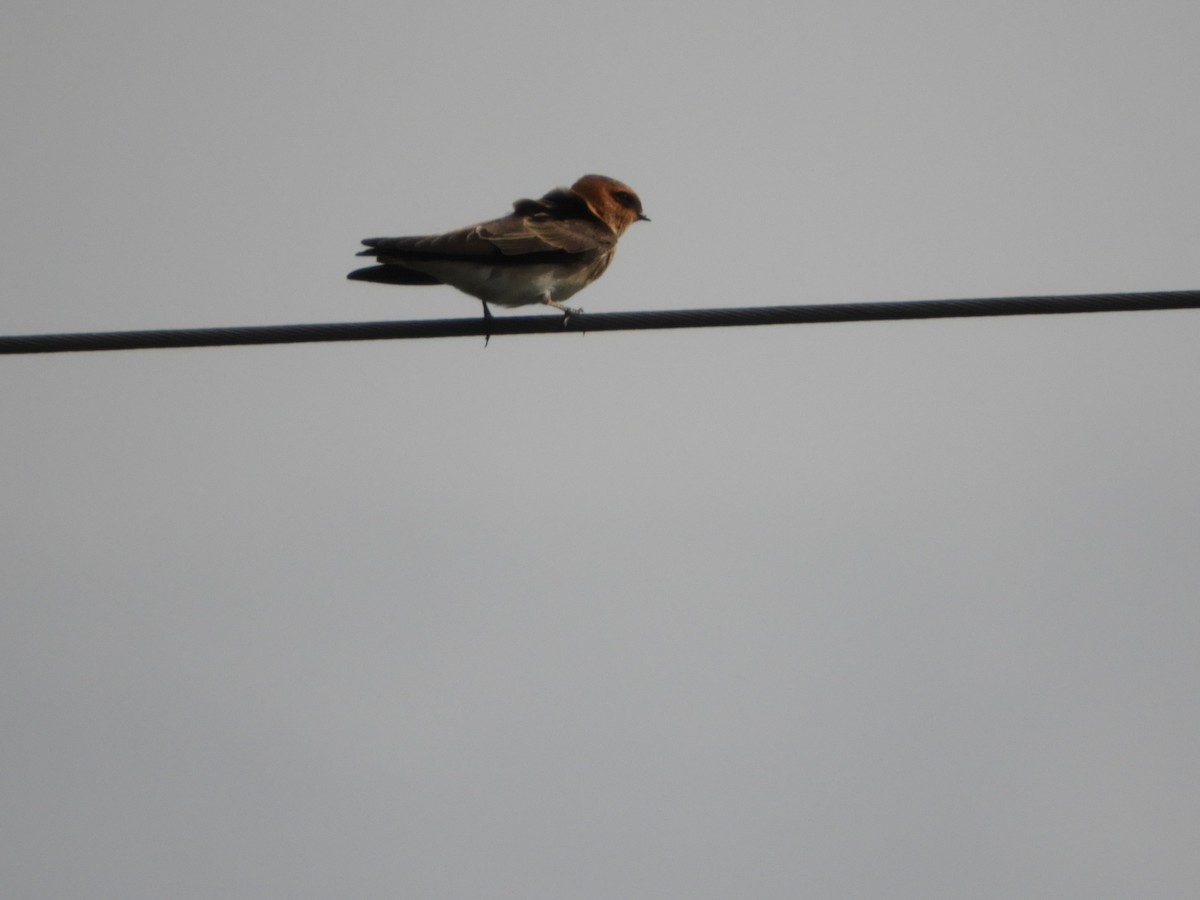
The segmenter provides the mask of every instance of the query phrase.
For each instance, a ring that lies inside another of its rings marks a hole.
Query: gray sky
[[[1,398],[0,895],[24,898],[665,898],[1194,897],[1200,888],[1200,469],[1200,312],[1155,313],[493,339],[163,351],[4,358]],[[765,3],[277,3],[13,3],[0,26],[0,274],[5,334],[479,315],[478,303],[450,290],[346,283],[361,236],[432,232],[504,213],[512,201],[599,171],[634,185],[654,223],[631,228],[605,278],[574,299],[588,311],[1198,288],[1200,8],[1195,2]]]

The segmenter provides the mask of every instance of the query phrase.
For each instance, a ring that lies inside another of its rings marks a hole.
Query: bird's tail
[[[382,264],[358,269],[351,272],[347,275],[347,279],[387,284],[406,285],[428,285],[441,284],[442,282],[432,276],[409,269],[399,265],[389,264]]]

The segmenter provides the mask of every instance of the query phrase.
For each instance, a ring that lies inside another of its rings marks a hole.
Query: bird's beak
[[[652,220],[647,216],[643,214],[639,214],[638,216],[638,220],[641,221],[646,221],[648,222]]]

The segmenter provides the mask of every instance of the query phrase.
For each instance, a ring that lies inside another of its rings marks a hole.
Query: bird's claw
[[[481,301],[483,306],[484,320],[485,350],[488,345],[490,340],[491,334],[493,316],[486,301]]]

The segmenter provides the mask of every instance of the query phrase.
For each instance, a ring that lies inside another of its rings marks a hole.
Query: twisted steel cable
[[[1200,290],[1079,295],[906,301],[622,312],[578,315],[565,320],[556,315],[493,317],[488,324],[482,317],[415,321],[389,321],[31,335],[0,337],[0,354],[17,354],[344,341],[571,333],[663,329],[973,317],[1139,311],[1200,308]]]

